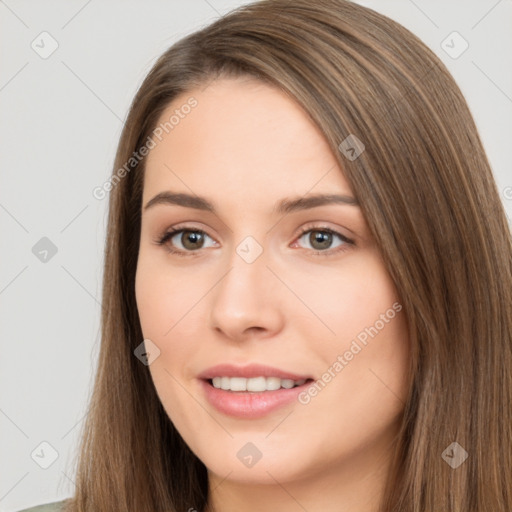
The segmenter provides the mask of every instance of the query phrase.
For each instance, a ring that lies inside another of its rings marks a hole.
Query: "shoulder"
[[[61,512],[63,509],[63,507],[67,500],[63,500],[61,501],[53,502],[32,507],[17,511],[19,512]]]

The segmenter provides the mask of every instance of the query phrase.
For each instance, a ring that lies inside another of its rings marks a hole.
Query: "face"
[[[136,278],[136,301],[147,349],[160,354],[148,365],[157,393],[171,421],[194,453],[204,462],[211,477],[254,483],[284,482],[309,478],[327,471],[334,475],[366,473],[369,464],[380,463],[390,452],[407,392],[408,343],[405,317],[394,287],[350,187],[323,136],[297,104],[275,88],[247,79],[222,79],[178,97],[160,117],[164,123],[179,109],[179,120],[148,153],[144,182],[140,247]],[[340,196],[337,201],[319,200],[320,195]],[[192,96],[197,103],[194,108],[182,108]],[[147,203],[161,193],[167,194],[146,207]],[[281,388],[262,391],[261,385]],[[210,370],[219,364],[231,367]]]

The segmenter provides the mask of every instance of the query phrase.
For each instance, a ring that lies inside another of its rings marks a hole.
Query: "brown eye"
[[[331,255],[340,251],[343,251],[355,245],[353,241],[338,232],[328,228],[321,227],[313,228],[305,228],[299,236],[298,240],[305,240],[310,247],[306,247],[307,249],[311,249],[315,255]],[[339,242],[333,245],[338,237]]]
[[[204,233],[199,231],[193,231],[183,230],[179,239],[185,249],[188,250],[201,249],[204,243]]]
[[[198,229],[190,229],[177,227],[165,233],[160,238],[156,240],[157,245],[166,246],[168,252],[178,255],[189,256],[199,252],[199,250],[205,248],[205,241],[207,237],[214,242],[209,245],[212,247],[217,243],[203,231]]]
[[[325,231],[319,231],[311,230],[308,241],[314,249],[321,250],[329,249],[332,242],[333,235],[329,232]]]

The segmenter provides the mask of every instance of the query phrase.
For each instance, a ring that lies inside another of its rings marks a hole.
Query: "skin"
[[[170,190],[206,197],[216,207],[216,214],[172,204],[158,204],[142,212],[141,236],[136,279],[136,298],[144,337],[158,346],[161,354],[149,367],[159,397],[167,413],[187,444],[208,468],[210,489],[209,508],[223,512],[268,510],[321,512],[376,511],[381,497],[407,392],[408,333],[404,312],[398,313],[346,364],[308,404],[295,402],[258,419],[234,418],[218,412],[206,400],[196,375],[212,365],[227,362],[235,364],[261,363],[319,379],[347,351],[358,334],[374,324],[399,298],[358,205],[331,204],[282,215],[272,210],[277,201],[320,193],[354,194],[320,131],[297,105],[279,90],[251,79],[220,78],[204,88],[196,88],[175,99],[161,117],[163,122],[192,95],[199,104],[149,152],[144,182],[143,205],[160,192]],[[247,263],[235,250],[248,235],[254,238],[264,251],[253,263]],[[192,231],[199,229],[206,232],[203,241],[189,243],[191,232],[176,235],[163,246],[154,241],[177,224]],[[251,441],[263,455],[250,469],[237,458],[237,451]],[[335,235],[323,245],[314,240],[327,227],[354,241],[351,245]],[[185,257],[169,253],[168,247],[185,252]],[[313,229],[300,237],[300,229]]]

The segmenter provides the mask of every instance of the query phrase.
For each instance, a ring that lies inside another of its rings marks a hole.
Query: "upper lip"
[[[210,367],[205,370],[198,375],[199,378],[207,380],[212,378],[225,376],[230,377],[242,377],[249,378],[262,376],[267,377],[277,377],[283,379],[290,379],[296,381],[304,379],[306,380],[311,378],[313,378],[307,375],[301,375],[273,367],[254,363],[244,366],[238,366],[230,364],[221,364]]]

